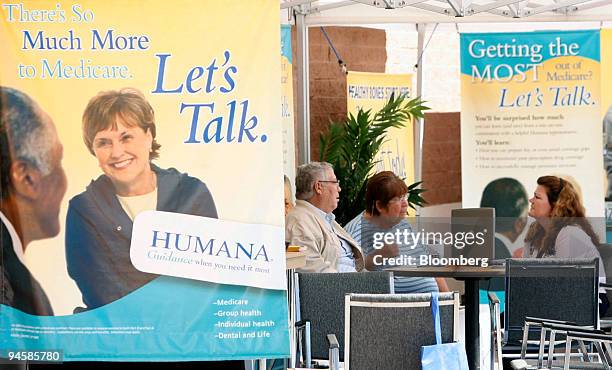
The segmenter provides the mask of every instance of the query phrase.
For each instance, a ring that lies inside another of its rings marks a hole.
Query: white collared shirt
[[[0,219],[7,229],[11,238],[13,247],[16,255],[21,263],[25,265],[24,256],[24,252],[22,244],[13,225],[4,214],[0,210]]]

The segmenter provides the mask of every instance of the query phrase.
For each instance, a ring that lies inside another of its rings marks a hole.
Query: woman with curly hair
[[[529,215],[536,220],[529,228],[525,241],[525,256],[530,257],[543,258],[547,257],[558,258],[599,258],[600,282],[605,282],[605,272],[601,257],[595,246],[599,244],[599,239],[585,216],[585,209],[581,202],[579,194],[574,186],[568,181],[556,176],[543,176],[537,179],[537,185],[533,198],[529,199],[530,204]],[[609,304],[606,294],[600,292],[600,312],[605,313]]]

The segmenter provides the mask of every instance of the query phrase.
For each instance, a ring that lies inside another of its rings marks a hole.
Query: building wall
[[[459,74],[460,68],[459,45],[459,35],[454,25],[449,24],[427,25],[424,42],[426,46],[420,62],[418,58],[418,35],[415,24],[384,25],[387,35],[387,54],[386,73],[411,73],[415,75],[414,83],[416,87],[416,70],[414,66],[418,63],[423,69],[423,77],[422,95],[434,112],[455,112],[460,110],[460,83]]]
[[[461,202],[461,157],[460,134],[460,112],[444,113],[433,113],[425,114],[424,130],[422,187],[428,190],[422,194],[429,205],[433,205],[457,202]]]
[[[342,72],[335,55],[319,27],[311,27],[309,31],[309,51],[310,67],[309,71],[310,87],[310,126],[311,156],[312,160],[319,160],[319,135],[329,127],[330,121],[340,121],[345,119],[347,115],[346,90],[346,75]],[[386,47],[386,34],[384,30],[359,27],[324,27],[333,45],[350,71],[375,72],[385,72],[385,63],[387,58]],[[294,86],[297,86],[297,73],[294,61]]]
[[[426,114],[423,155],[423,188],[428,189],[424,196],[430,206],[461,201],[461,173],[459,117],[459,83],[458,36],[455,30],[446,30],[439,26],[422,59],[425,76],[446,76],[445,78],[425,79],[423,83],[423,95],[433,112]],[[324,27],[334,46],[351,71],[399,73],[411,73],[415,75],[412,85],[416,86],[417,34],[415,25],[397,25],[378,28],[348,27]],[[309,29],[310,88],[311,120],[310,124],[311,156],[313,160],[319,160],[319,136],[328,126],[330,121],[341,121],[347,116],[346,95],[346,76],[342,73],[335,55],[318,27]],[[294,86],[297,86],[297,77],[294,46]],[[456,54],[448,51],[457,48]],[[449,58],[450,53],[457,56]],[[426,41],[431,32],[430,27]],[[454,113],[441,113],[447,111]]]

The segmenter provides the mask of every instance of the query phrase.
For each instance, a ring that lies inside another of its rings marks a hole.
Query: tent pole
[[[415,149],[414,153],[415,163],[415,182],[422,181],[422,165],[423,161],[422,157],[423,151],[424,127],[424,122],[423,118],[417,118],[415,124]],[[426,26],[428,25],[421,23],[416,24],[418,34],[417,55],[421,56],[418,62],[416,73],[417,73],[417,78],[416,95],[421,98],[422,95],[423,60],[424,60],[423,54]],[[420,213],[418,209],[416,214]]]
[[[308,28],[305,21],[306,15],[299,11],[295,11],[296,36],[297,74],[297,92],[298,146],[298,165],[304,164],[310,162],[310,133],[309,78],[309,65],[308,52],[309,48],[308,35]]]

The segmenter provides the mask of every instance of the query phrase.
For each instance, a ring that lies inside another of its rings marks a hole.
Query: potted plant
[[[391,127],[403,127],[414,118],[423,118],[423,111],[428,109],[419,98],[409,100],[404,94],[396,97],[393,93],[390,98],[378,112],[374,113],[360,109],[355,116],[350,112],[345,122],[332,122],[328,130],[320,135],[320,160],[328,162],[334,167],[334,171],[342,187],[338,207],[334,212],[339,223],[344,225],[365,209],[365,192],[366,184],[376,163],[375,158],[385,140],[386,134]],[[421,195],[424,190],[419,188],[420,181],[409,186],[408,197],[408,202],[411,208],[422,206],[425,202]]]

